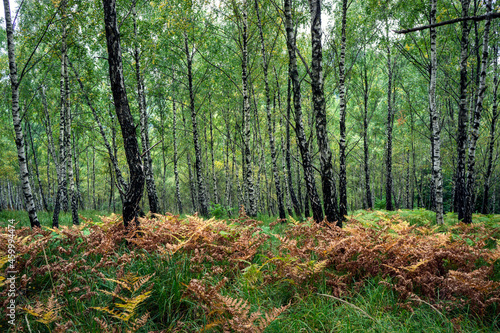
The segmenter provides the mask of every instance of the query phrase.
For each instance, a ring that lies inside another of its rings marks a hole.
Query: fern
[[[151,294],[150,290],[139,293],[139,291],[151,278],[154,274],[141,277],[134,274],[128,273],[122,277],[114,279],[104,278],[105,280],[116,283],[118,287],[128,291],[131,295],[129,296],[118,294],[118,291],[111,292],[103,290],[99,290],[103,293],[118,299],[123,303],[115,303],[110,307],[91,307],[94,309],[106,313],[128,325],[128,329],[127,332],[135,332],[146,323],[149,316],[148,312],[139,319],[136,318],[132,320],[135,316],[139,307]],[[103,328],[107,327],[104,322],[98,321],[99,325]]]
[[[58,304],[56,297],[53,294],[48,300],[46,304],[42,303],[38,301],[34,307],[30,305],[22,308],[24,311],[34,317],[36,321],[41,323],[45,325],[50,329],[49,325],[57,320],[61,319],[60,314],[59,316],[60,307]]]

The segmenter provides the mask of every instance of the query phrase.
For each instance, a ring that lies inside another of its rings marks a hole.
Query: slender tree
[[[307,195],[311,204],[313,214],[313,218],[316,222],[320,222],[324,219],[323,211],[317,190],[313,172],[312,160],[310,154],[308,142],[306,138],[302,116],[301,95],[300,81],[297,67],[296,48],[296,39],[293,24],[291,10],[291,0],[284,0],[284,9],[287,47],[289,59],[289,74],[293,89],[293,98],[295,125],[295,130],[298,144],[302,160],[302,165],[304,172],[304,178],[307,190]],[[320,98],[318,97],[317,102],[320,103]],[[322,147],[326,154],[326,148]],[[327,162],[327,158],[323,161]]]
[[[189,47],[187,32],[184,32],[184,50],[186,58],[187,68],[188,73],[187,77],[188,81],[189,99],[189,105],[191,113],[193,140],[195,155],[195,171],[197,179],[198,189],[198,201],[199,213],[203,216],[208,216],[208,207],[207,192],[203,175],[202,156],[201,146],[199,142],[199,137],[197,121],[197,113],[195,105],[195,99],[193,83],[193,76],[192,69],[194,54],[196,50],[191,51]]]
[[[481,213],[485,214],[489,213],[488,205],[489,201],[489,194],[491,185],[491,181],[493,170],[493,163],[494,151],[496,135],[496,124],[499,116],[498,107],[498,88],[499,84],[498,71],[498,63],[497,59],[498,49],[496,44],[493,51],[493,58],[494,68],[493,73],[494,77],[493,80],[493,102],[491,114],[491,120],[489,132],[488,153],[486,174],[485,176],[483,197],[481,209]]]
[[[339,86],[340,108],[340,129],[339,152],[340,167],[339,174],[339,190],[340,194],[339,216],[340,221],[344,221],[347,214],[347,181],[346,142],[346,128],[345,124],[346,120],[346,102],[345,71],[346,36],[347,14],[347,0],[342,0],[342,17],[341,40],[341,49],[339,67]]]
[[[137,19],[137,14],[135,0],[134,1],[133,10],[133,20],[135,43],[134,51],[135,65],[135,71],[137,83],[137,94],[140,116],[140,127],[142,152],[142,156],[144,168],[146,187],[148,195],[149,209],[152,213],[159,213],[159,208],[158,199],[154,176],[152,164],[151,151],[149,140],[149,135],[148,120],[146,104],[146,98],[144,88],[144,81],[140,66],[140,54],[138,38]]]
[[[386,179],[385,196],[386,194],[386,210],[390,211],[394,210],[392,199],[393,184],[392,173],[392,143],[393,121],[392,96],[393,65],[391,58],[391,48],[389,38],[389,29],[387,21],[386,33],[386,37],[387,63],[388,77],[387,90],[387,110],[386,133],[386,171],[385,175]]]
[[[177,206],[179,214],[183,214],[183,210],[182,203],[180,193],[179,174],[178,169],[178,154],[177,131],[177,115],[176,104],[175,100],[172,100],[172,108],[173,118],[172,127],[174,155],[173,154],[175,185],[175,191]]]
[[[458,119],[457,134],[457,164],[455,178],[455,208],[458,213],[458,218],[461,222],[465,217],[465,210],[467,197],[466,178],[466,153],[467,131],[468,114],[467,99],[467,89],[468,83],[467,66],[469,42],[469,30],[470,28],[468,23],[465,19],[461,24],[462,28],[462,32],[460,46],[461,50],[460,61],[460,93]],[[469,13],[469,8],[470,0],[461,0],[462,6],[462,17],[467,17]]]
[[[59,146],[59,161],[58,165],[59,169],[58,176],[58,188],[56,194],[52,223],[52,227],[59,227],[59,215],[61,206],[65,212],[68,208],[67,177],[68,155],[68,148],[66,142],[68,128],[69,106],[69,97],[68,99],[69,89],[68,62],[67,51],[67,44],[66,42],[67,34],[65,12],[66,0],[61,1],[62,30],[61,49],[61,65],[60,88],[60,103]]]
[[[243,0],[241,15],[241,39],[242,55],[241,59],[242,77],[243,112],[243,137],[244,161],[244,182],[245,188],[248,198],[247,204],[245,205],[246,213],[250,216],[257,216],[257,204],[258,198],[253,180],[252,157],[250,146],[251,141],[250,114],[250,110],[248,70],[248,21],[247,4],[246,0]]]
[[[25,204],[28,212],[31,228],[40,227],[40,222],[39,224],[31,187],[29,180],[29,176],[25,151],[25,144],[21,122],[21,116],[19,110],[19,83],[17,73],[17,68],[15,55],[14,32],[11,17],[9,0],[3,0],[4,6],[6,28],[9,66],[9,73],[11,85],[11,96],[12,100],[11,109],[15,134],[15,140],[17,149],[17,153],[20,171],[20,176],[22,184],[22,189],[25,200]]]
[[[436,88],[437,66],[436,33],[436,28],[430,28],[430,72],[429,95],[429,105],[431,121],[432,155],[432,171],[434,189],[432,189],[434,192],[436,215],[436,221],[439,225],[443,223],[443,180],[441,164],[441,153],[440,124],[441,122],[439,113],[437,109],[436,100]],[[432,0],[431,3],[430,24],[432,25],[436,22],[437,0]]]
[[[470,132],[468,152],[467,175],[467,180],[466,187],[467,191],[465,215],[463,221],[465,223],[472,223],[472,215],[474,208],[475,178],[476,178],[475,165],[476,146],[479,136],[479,130],[483,107],[483,103],[486,86],[486,74],[488,58],[489,34],[491,20],[487,18],[483,35],[482,55],[481,59],[479,84],[478,89],[477,100],[473,116],[473,121]],[[486,4],[488,14],[492,12],[492,0],[488,0]]]
[[[125,227],[134,222],[139,212],[139,204],[142,194],[145,180],[144,173],[137,140],[136,129],[129,106],[124,79],[123,70],[120,40],[120,36],[118,28],[116,8],[116,0],[103,0],[104,19],[108,54],[109,72],[111,87],[116,113],[120,124],[130,176],[130,183],[124,196],[123,205],[123,219]]]
[[[258,0],[255,0],[255,7],[261,45],[262,64],[264,75],[265,93],[266,105],[267,125],[272,165],[273,177],[275,184],[278,207],[278,211],[280,219],[285,219],[286,217],[283,199],[282,189],[280,183],[279,171],[278,170],[277,153],[275,143],[275,139],[273,131],[273,121],[271,111],[271,105],[269,82],[268,75],[269,63],[269,59],[266,52],[265,43],[263,32]]]

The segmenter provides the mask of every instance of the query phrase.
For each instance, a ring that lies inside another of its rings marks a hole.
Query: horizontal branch
[[[465,17],[444,21],[438,23],[421,26],[415,27],[410,29],[393,31],[396,33],[400,34],[404,34],[412,32],[424,30],[436,27],[452,24],[465,21],[476,21],[474,22],[490,19],[500,18],[500,12],[496,12],[494,13],[469,17]]]

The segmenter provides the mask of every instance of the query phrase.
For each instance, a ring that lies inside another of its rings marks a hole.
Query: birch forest
[[[499,114],[500,4],[495,0],[42,0],[3,0],[0,40],[0,224],[0,266],[18,272],[13,295],[8,273],[0,275],[0,304],[15,304],[15,325],[6,309],[0,324],[11,332],[197,332],[343,332],[500,331],[500,165]]]

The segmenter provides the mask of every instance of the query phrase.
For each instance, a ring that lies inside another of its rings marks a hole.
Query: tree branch
[[[421,26],[416,27],[404,30],[398,30],[393,32],[400,34],[404,34],[412,32],[424,30],[436,27],[452,24],[465,21],[474,21],[476,22],[488,19],[500,18],[500,12],[496,12],[494,13],[481,15],[477,16],[467,17],[463,17],[450,20],[444,21],[438,23]]]

